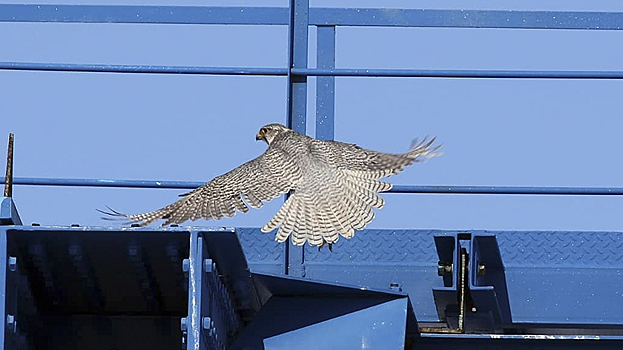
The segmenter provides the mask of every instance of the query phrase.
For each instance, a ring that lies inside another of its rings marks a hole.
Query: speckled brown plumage
[[[247,212],[250,207],[259,208],[263,203],[286,193],[291,194],[277,213],[261,230],[267,232],[277,229],[276,240],[283,242],[292,234],[292,242],[297,245],[309,244],[318,246],[336,243],[341,235],[350,239],[356,230],[362,230],[374,217],[373,208],[378,209],[384,207],[384,201],[377,193],[390,190],[392,185],[379,179],[401,172],[406,166],[440,154],[434,152],[441,146],[433,146],[435,138],[417,143],[407,152],[402,154],[388,154],[364,149],[355,145],[334,141],[317,140],[293,131],[280,124],[269,124],[260,129],[256,139],[266,141],[269,147],[262,155],[186,194],[179,201],[149,213],[129,215],[113,211],[106,214],[127,218],[142,225],[146,225],[159,219],[165,219],[164,225],[200,219],[217,219],[234,216],[237,211]]]

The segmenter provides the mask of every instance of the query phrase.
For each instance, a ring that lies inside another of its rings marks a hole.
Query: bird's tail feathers
[[[420,142],[416,137],[411,143],[410,149],[406,154],[412,157],[414,162],[421,162],[431,158],[442,156],[445,152],[435,152],[440,149],[442,145],[438,145],[432,146],[436,140],[436,136],[429,139],[429,136],[425,136]]]
[[[101,218],[104,220],[111,221],[122,221],[122,225],[134,224],[140,226],[146,226],[152,222],[162,218],[167,220],[167,216],[163,215],[163,210],[169,207],[162,208],[152,212],[140,214],[133,215],[122,213],[113,209],[108,206],[105,207],[109,210],[107,211],[96,209],[96,210],[105,215]],[[162,225],[165,226],[166,223]]]
[[[131,224],[137,222],[131,218],[130,215],[125,214],[115,210],[108,206],[106,206],[107,210],[95,209],[95,210],[104,215],[101,218],[102,220],[119,222],[123,225]]]

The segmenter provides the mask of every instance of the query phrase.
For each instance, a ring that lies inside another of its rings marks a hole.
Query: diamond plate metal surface
[[[506,266],[515,265],[548,266],[573,265],[580,265],[584,267],[623,267],[623,232],[586,232],[564,231],[502,231],[487,233],[495,234],[498,240],[503,260]]]
[[[436,263],[438,259],[433,238],[434,234],[445,234],[445,231],[435,230],[397,230],[376,229],[357,231],[352,239],[341,238],[333,247],[332,252],[325,248],[319,251],[317,247],[305,247],[305,262],[314,262],[371,263],[377,262],[408,263]]]
[[[268,234],[264,233],[258,228],[238,228],[236,230],[243,250],[250,268],[255,272],[282,273],[285,269],[285,249],[284,245],[274,240],[274,234]]]

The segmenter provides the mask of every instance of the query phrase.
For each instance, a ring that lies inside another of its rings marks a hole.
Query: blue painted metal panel
[[[278,276],[262,274],[253,274],[257,290],[261,291],[267,301],[248,326],[243,331],[232,349],[359,349],[363,346],[369,348],[404,349],[405,333],[409,321],[408,314],[412,312],[405,294],[397,291],[379,291],[341,284],[331,284],[288,276]],[[337,336],[327,336],[332,334],[340,334]]]
[[[516,194],[539,195],[601,195],[605,196],[614,195],[623,195],[623,188],[611,187],[531,187],[509,186],[426,186],[404,185],[395,185],[388,193],[418,193],[441,194],[484,194],[501,195]],[[205,184],[205,182],[189,181],[168,181],[112,179],[81,179],[16,177],[13,184],[20,185],[86,187],[148,188],[179,189],[193,189]],[[5,179],[0,177],[0,183]]]
[[[365,230],[357,232],[351,240],[340,240],[333,248],[333,253],[325,249],[319,251],[316,247],[305,246],[305,265],[306,277],[319,280],[345,283],[384,290],[389,290],[391,285],[396,285],[404,291],[409,294],[418,322],[437,322],[438,318],[432,291],[433,288],[443,287],[443,279],[437,275],[437,262],[439,261],[434,244],[433,235],[442,232],[436,231],[388,230]]]
[[[181,229],[136,229],[69,227],[37,227],[8,225],[0,227],[0,251],[8,251],[9,261],[4,263],[1,268],[11,270],[7,285],[9,289],[2,299],[10,304],[2,318],[13,323],[9,335],[14,338],[11,344],[5,336],[4,349],[40,349],[70,347],[77,348],[104,349],[128,347],[134,341],[152,349],[168,349],[178,347],[181,339],[180,318],[186,313],[187,297],[183,287],[182,258],[187,256],[188,231]]]
[[[335,77],[331,76],[317,77],[316,94],[316,138],[324,140],[333,140],[334,136],[335,100]],[[335,41],[335,26],[319,26],[317,29],[317,64],[318,68],[329,69],[335,68],[335,56],[336,52]]]
[[[482,28],[553,29],[620,30],[623,26],[623,13],[609,12],[514,11],[449,10],[387,9],[359,9],[311,8],[309,17],[311,25],[366,26],[435,27]],[[161,23],[184,24],[247,24],[288,25],[288,8],[168,6],[114,6],[70,5],[26,5],[4,4],[0,6],[0,21],[11,22],[68,22],[91,23]]]
[[[311,315],[317,316],[319,311],[328,308],[341,310],[347,307],[357,307],[361,310],[354,311],[320,322],[316,322],[307,326],[270,336],[265,338],[263,344],[265,350],[316,349],[388,349],[403,350],[405,346],[405,328],[408,299],[404,298],[372,304],[370,299],[360,299],[354,298],[342,299],[320,298],[316,299],[294,298],[281,298],[272,298],[265,307],[266,312],[278,313],[292,324],[302,317],[309,319]],[[276,317],[267,317],[264,322],[274,322]]]
[[[612,305],[620,305],[623,297],[623,232],[521,232],[499,231],[472,231],[471,235],[495,235],[500,248],[501,258],[505,267],[505,275],[513,324],[547,325],[554,324],[573,326],[590,324],[623,327],[623,314]],[[334,247],[333,252],[321,251],[307,246],[305,256],[306,277],[329,281],[336,281],[387,290],[392,283],[396,283],[410,295],[418,322],[435,322],[439,321],[432,290],[444,287],[443,278],[437,275],[437,264],[440,259],[435,250],[434,236],[452,236],[458,233],[435,230],[365,230],[357,233],[353,239],[342,241]]]
[[[425,334],[414,342],[413,350],[436,350],[440,349],[455,350],[480,350],[484,349],[491,350],[527,349],[536,350],[547,350],[556,349],[563,350],[578,349],[593,350],[620,349],[621,345],[621,338],[617,337],[582,335],[537,335],[533,334],[517,335],[483,334]]]
[[[22,225],[22,222],[14,202],[13,202],[12,198],[8,197],[2,197],[2,199],[0,202],[0,225]],[[4,182],[4,179],[1,180]]]
[[[10,297],[13,287],[14,286],[9,284],[9,280],[7,275],[9,262],[8,260],[6,236],[5,232],[0,231],[0,262],[0,289],[0,315],[3,317],[0,317],[0,345],[4,347],[8,344],[10,344],[14,328],[14,324],[15,308]],[[12,318],[7,315],[13,316]]]
[[[502,327],[510,325],[512,321],[507,288],[505,268],[495,235],[485,235],[480,234],[471,236],[470,246],[471,250],[469,263],[470,269],[469,287],[470,295],[473,300],[474,305],[478,305],[477,312],[482,315],[484,320],[488,326],[500,332]]]
[[[264,233],[258,228],[238,228],[237,231],[240,242],[249,266],[254,273],[262,273],[277,274],[282,273],[286,270],[284,245],[274,240],[274,235]]]
[[[487,293],[493,285],[500,292],[499,284],[492,279],[503,266],[511,320],[504,323],[504,329],[516,332],[572,334],[579,329],[588,334],[614,337],[623,335],[623,316],[616,307],[623,295],[623,232],[549,232],[471,231],[471,239],[455,240],[468,234],[459,232],[404,230],[366,230],[359,232],[353,239],[340,241],[331,252],[306,246],[304,266],[307,278],[280,281],[278,277],[260,277],[262,287],[251,288],[243,250],[253,271],[268,270],[284,272],[277,264],[283,261],[271,235],[261,234],[258,229],[240,231],[237,236],[230,230],[211,230],[192,228],[134,228],[128,229],[1,226],[2,237],[8,237],[9,249],[31,279],[39,313],[56,316],[40,322],[54,322],[56,332],[78,321],[60,319],[58,315],[62,310],[85,314],[97,314],[124,311],[150,314],[176,309],[174,299],[178,298],[182,283],[181,258],[188,256],[189,302],[187,330],[197,333],[188,339],[190,346],[199,339],[199,349],[214,348],[227,343],[236,323],[232,305],[234,294],[238,311],[248,310],[249,321],[261,303],[269,307],[262,312],[270,314],[283,308],[273,306],[297,296],[326,298],[319,304],[294,302],[288,310],[309,317],[323,305],[327,311],[346,306],[344,292],[361,292],[360,297],[379,297],[386,291],[387,296],[403,297],[408,294],[419,322],[435,322],[439,318],[432,290],[444,287],[444,278],[437,275],[437,261],[453,259],[458,247],[467,247],[472,255],[471,266],[486,262],[487,274],[482,276],[472,274],[471,288]],[[374,307],[359,307],[353,295],[351,311],[291,328],[279,332],[276,327],[266,334],[264,345],[282,348],[294,339],[306,339],[326,332],[325,327],[342,330],[345,335],[339,344],[349,344],[365,338],[372,345],[381,340],[372,333],[361,332],[358,339],[353,329],[370,329],[368,322],[389,317],[392,324],[402,326],[385,328],[392,333],[391,341],[403,340],[405,322],[406,299],[399,305],[373,302]],[[435,236],[455,242],[447,253],[438,253]],[[467,319],[474,318],[484,309],[479,298],[473,295],[476,312]],[[98,320],[80,320],[85,327],[102,327]],[[494,243],[498,244],[501,263],[495,266],[495,254]],[[266,293],[280,297],[267,304]],[[228,276],[229,286],[224,285],[219,275]],[[15,320],[22,319],[19,303]],[[337,284],[321,286],[312,280]],[[439,338],[440,343],[447,344],[448,338]],[[123,281],[124,289],[114,287]],[[358,287],[349,289],[343,283]],[[24,294],[15,292],[18,300]],[[260,292],[256,300],[254,289]],[[280,323],[273,318],[275,327]]]
[[[623,305],[623,232],[570,232],[504,232],[496,233],[505,267],[513,322],[520,323],[532,322],[543,323],[584,324],[604,324],[623,325],[623,307],[616,307]]]

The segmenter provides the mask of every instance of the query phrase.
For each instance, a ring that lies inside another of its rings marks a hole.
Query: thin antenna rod
[[[13,157],[14,133],[9,133],[9,139],[7,155],[6,169],[5,184],[4,193],[4,197],[12,197],[13,173]]]

